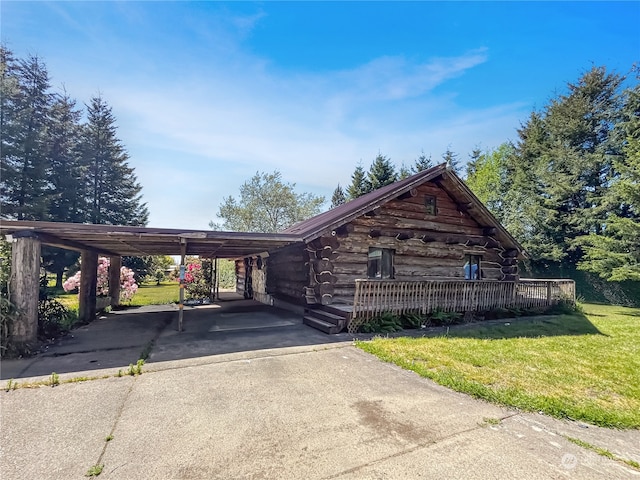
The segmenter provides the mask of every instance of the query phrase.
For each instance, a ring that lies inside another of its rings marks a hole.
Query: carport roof
[[[236,258],[257,254],[302,241],[301,237],[295,234],[280,233],[276,234],[264,233],[232,232],[180,229],[170,229],[124,226],[102,225],[31,221],[6,220],[2,219],[0,223],[0,233],[18,236],[31,236],[39,238],[44,244],[75,250],[91,250],[101,254],[122,256],[177,255],[181,254],[181,244],[186,242],[186,254],[224,258]]]

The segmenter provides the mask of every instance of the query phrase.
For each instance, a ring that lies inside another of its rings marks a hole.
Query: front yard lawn
[[[640,309],[623,307],[585,304],[583,313],[527,318],[490,325],[452,327],[447,336],[412,338],[381,338],[357,342],[358,347],[379,357],[431,379],[442,385],[478,398],[528,411],[539,411],[556,417],[580,420],[602,426],[622,428],[640,428]]]
[[[123,302],[122,306],[133,306],[156,305],[176,303],[179,301],[179,284],[175,282],[166,282],[159,285],[150,285],[144,284],[140,285],[130,302]],[[78,310],[78,293],[64,294],[58,295],[55,299],[59,301],[68,308],[74,310]]]

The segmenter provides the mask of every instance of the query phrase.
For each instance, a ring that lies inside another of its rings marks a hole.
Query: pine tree
[[[391,163],[390,159],[381,154],[378,154],[372,164],[367,175],[367,179],[372,191],[395,182],[399,179],[394,167]]]
[[[424,151],[422,151],[415,161],[415,163],[412,169],[412,173],[415,174],[427,169],[433,167],[433,163],[430,156],[425,155]]]
[[[92,98],[87,108],[88,121],[84,129],[83,142],[83,161],[87,168],[86,187],[88,206],[88,220],[95,224],[144,225],[148,222],[148,211],[145,203],[141,203],[141,186],[138,182],[133,169],[128,164],[129,156],[116,135],[115,117],[105,100],[99,96]]]
[[[357,198],[371,191],[371,187],[368,183],[365,172],[360,162],[356,167],[351,177],[351,184],[347,188],[347,193],[350,200]]]
[[[32,55],[25,60],[15,60],[9,50],[2,48],[1,60],[2,64],[2,132],[1,173],[2,191],[1,198],[4,215],[21,220],[46,220],[50,192],[47,179],[46,148],[46,137],[52,97],[49,91],[49,77],[46,67],[38,57]]]
[[[329,208],[334,208],[345,203],[347,201],[345,193],[340,184],[338,183],[337,187],[336,188],[333,193],[331,201],[331,207]]]

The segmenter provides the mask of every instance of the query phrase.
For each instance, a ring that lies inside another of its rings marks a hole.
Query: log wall
[[[477,223],[464,205],[457,204],[444,190],[434,183],[429,182],[415,189],[413,196],[392,200],[369,214],[355,219],[335,234],[339,244],[333,251],[332,265],[333,287],[331,303],[352,303],[355,290],[355,278],[366,278],[369,247],[394,249],[394,279],[404,281],[419,280],[464,279],[464,257],[468,254],[480,255],[482,259],[481,269],[484,280],[517,281],[516,251],[507,251],[493,235],[496,229]],[[436,196],[437,215],[426,214],[425,199],[427,195]]]
[[[271,299],[267,292],[266,280],[268,275],[266,262],[260,257],[255,257],[253,260],[252,276],[253,298],[254,299],[262,303],[271,304]]]
[[[272,296],[286,299],[291,302],[298,304],[304,304],[305,288],[309,286],[309,269],[308,258],[305,252],[304,246],[300,244],[296,244],[270,252],[268,257],[264,259],[267,270],[266,279],[266,293]]]
[[[245,290],[245,267],[243,259],[236,259],[235,262],[236,286],[236,293],[244,296]]]

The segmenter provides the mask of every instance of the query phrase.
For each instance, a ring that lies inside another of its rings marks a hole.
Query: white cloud
[[[488,59],[485,51],[475,51],[465,55],[418,64],[399,58],[384,57],[347,71],[292,76],[267,68],[261,60],[254,62],[248,57],[234,67],[201,77],[194,72],[177,84],[175,78],[148,80],[137,78],[134,84],[118,83],[105,90],[104,95],[112,105],[121,125],[120,135],[132,151],[132,165],[136,166],[152,213],[152,225],[164,225],[180,217],[188,225],[205,228],[224,196],[237,194],[239,185],[257,171],[280,170],[286,180],[328,196],[337,183],[347,184],[357,162],[361,159],[366,167],[379,151],[391,157],[399,166],[401,162],[411,163],[423,149],[437,161],[449,145],[463,157],[477,144],[492,146],[506,140],[505,131],[513,128],[522,114],[523,105],[506,105],[473,111],[463,109],[455,103],[455,94],[432,95],[432,90]],[[160,171],[181,193],[168,200],[157,193],[158,183],[154,178]]]
[[[224,196],[237,194],[239,185],[255,172],[279,169],[285,180],[298,183],[299,187],[328,196],[338,182],[346,185],[355,166],[362,159],[365,169],[380,150],[398,164],[412,162],[423,149],[437,161],[448,145],[463,155],[479,142],[490,146],[505,139],[505,133],[521,115],[522,105],[508,105],[476,110],[465,109],[457,104],[456,92],[447,89],[447,82],[490,60],[487,49],[477,49],[455,56],[423,60],[398,56],[382,56],[348,69],[319,72],[286,70],[264,58],[246,52],[242,43],[265,17],[262,11],[241,15],[220,8],[216,15],[200,16],[191,14],[174,19],[177,30],[190,32],[190,39],[159,35],[152,19],[138,4],[121,4],[120,13],[130,25],[140,25],[140,35],[149,39],[130,48],[130,37],[119,38],[95,17],[80,23],[73,5],[55,8],[70,30],[87,43],[70,56],[43,51],[55,79],[67,82],[69,92],[82,103],[99,91],[112,107],[119,124],[118,134],[129,151],[151,213],[151,225],[206,227]],[[106,29],[108,43],[95,36]]]

